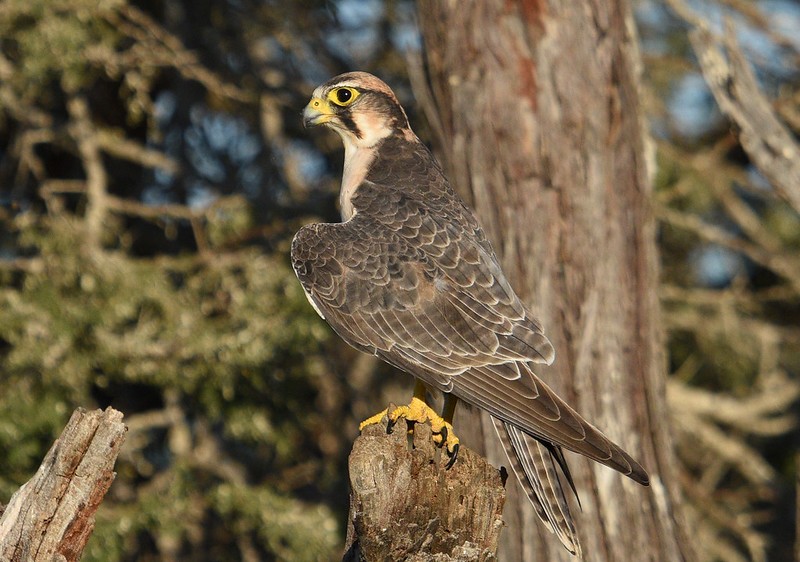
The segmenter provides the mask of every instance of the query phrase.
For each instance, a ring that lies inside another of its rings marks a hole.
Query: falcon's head
[[[306,127],[324,125],[336,131],[342,138],[346,147],[371,148],[383,139],[394,134],[399,134],[409,138],[413,138],[405,112],[392,91],[383,81],[372,75],[364,72],[350,72],[335,77],[316,88],[310,101],[303,111],[303,122]]]

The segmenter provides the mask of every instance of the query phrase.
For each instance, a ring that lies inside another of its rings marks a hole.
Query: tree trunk
[[[682,517],[665,398],[665,363],[657,297],[658,273],[654,220],[648,202],[651,190],[645,158],[644,124],[638,100],[638,52],[631,10],[625,0],[467,2],[418,1],[425,46],[430,96],[424,95],[432,127],[440,133],[439,154],[454,186],[476,210],[514,287],[542,322],[557,352],[554,365],[537,371],[557,392],[643,464],[651,476],[651,487],[644,488],[602,466],[567,453],[582,504],[574,513],[584,554],[594,562],[694,560]],[[516,484],[511,484],[504,516],[507,526],[501,538],[500,560],[575,560],[540,523]],[[473,426],[461,410],[456,427],[465,444],[478,447],[481,440],[492,463],[508,465],[485,415]]]
[[[94,515],[114,479],[113,468],[127,429],[122,422],[122,414],[110,408],[105,411],[98,410],[91,412],[80,409],[75,411],[59,439],[54,443],[36,474],[14,494],[0,517],[0,560],[7,562],[73,562],[78,561],[94,528]]]

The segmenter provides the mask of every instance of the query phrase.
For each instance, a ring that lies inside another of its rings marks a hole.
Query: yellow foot
[[[362,421],[359,425],[359,431],[363,431],[363,429],[367,426],[376,424],[380,424],[383,418],[383,417],[387,415],[388,409],[385,409]]]
[[[430,423],[433,435],[432,439],[437,446],[444,447],[450,457],[447,468],[453,465],[457,457],[460,442],[454,431],[453,426],[439,415],[421,399],[415,396],[409,405],[399,407],[387,414],[388,420],[387,431],[390,431],[400,418],[405,418],[407,422],[418,423]]]
[[[414,396],[408,405],[398,407],[392,410],[385,409],[366,419],[360,423],[358,430],[362,431],[366,426],[381,423],[384,416],[388,417],[387,433],[391,433],[394,426],[400,418],[405,418],[407,422],[416,423],[430,423],[433,435],[433,442],[440,447],[444,447],[450,457],[446,467],[448,469],[455,463],[458,453],[460,442],[453,429],[451,422],[454,412],[457,399],[446,394],[444,411],[441,417],[425,402],[425,395],[426,391],[424,385],[418,381],[415,387]]]

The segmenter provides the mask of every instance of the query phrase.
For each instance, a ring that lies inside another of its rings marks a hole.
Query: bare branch
[[[140,10],[130,5],[121,6],[118,12],[108,12],[107,17],[112,24],[135,40],[139,46],[157,46],[161,52],[148,51],[151,64],[154,58],[176,69],[186,78],[198,81],[210,91],[221,97],[245,103],[254,103],[258,101],[255,95],[226,81],[200,63],[195,54],[185,48],[181,41]]]
[[[46,128],[52,125],[52,115],[21,100],[9,83],[11,79],[18,71],[10,60],[0,53],[0,107],[10,112],[13,117],[21,122],[35,127]]]
[[[771,253],[759,245],[750,242],[741,238],[718,226],[705,222],[697,215],[686,213],[661,205],[656,205],[656,213],[659,218],[676,227],[692,232],[704,241],[717,244],[743,254],[753,261],[773,271],[778,274],[794,287],[796,291],[800,292],[800,260],[795,256],[791,256]]]
[[[87,100],[80,96],[74,96],[68,102],[67,106],[72,121],[69,128],[72,136],[76,142],[86,175],[86,190],[88,201],[85,219],[88,243],[91,248],[100,248],[103,226],[108,206],[108,176],[103,164],[95,128],[92,123]]]
[[[673,379],[668,382],[667,395],[670,406],[677,411],[691,411],[693,415],[701,416],[734,427],[752,434],[765,435],[784,435],[797,426],[797,417],[790,407],[800,396],[800,385],[784,377],[782,381],[770,388],[739,399],[688,386]]]
[[[179,204],[148,205],[133,200],[121,198],[113,196],[108,196],[108,207],[113,210],[120,213],[149,219],[172,218],[190,220],[203,216],[205,213],[206,209],[195,210],[185,205]]]
[[[691,443],[709,453],[724,459],[728,465],[733,467],[753,484],[765,484],[776,479],[775,469],[765,461],[756,450],[749,446],[742,440],[732,436],[723,431],[719,427],[696,415],[687,409],[682,409],[670,400],[673,421],[676,428],[687,436],[681,440],[681,445]]]
[[[707,82],[721,110],[740,127],[742,145],[755,165],[771,182],[775,188],[800,213],[800,150],[791,133],[778,119],[770,103],[759,88],[753,72],[737,44],[731,24],[727,23],[723,42],[725,53],[720,42],[709,29],[708,25],[688,8],[681,0],[670,0],[670,5],[688,22],[695,27],[690,33],[690,39]]]
[[[687,496],[691,516],[695,520],[692,524],[700,538],[698,541],[703,560],[724,560],[728,562],[766,562],[766,550],[767,542],[764,536],[749,525],[748,513],[726,509],[706,488],[698,485],[696,479],[685,474],[681,479],[682,487]],[[749,553],[749,558],[743,555],[728,533],[742,543]]]
[[[147,148],[136,142],[108,129],[100,129],[97,133],[97,142],[99,147],[110,155],[137,163],[145,167],[160,169],[171,174],[176,174],[180,172],[180,165],[173,159],[159,151]]]

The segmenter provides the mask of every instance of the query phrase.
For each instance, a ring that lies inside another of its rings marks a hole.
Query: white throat
[[[368,171],[376,155],[375,147],[363,147],[353,142],[353,137],[348,134],[342,134],[345,150],[343,175],[340,193],[340,209],[343,222],[350,220],[355,213],[352,202],[352,198],[365,179]]]
[[[343,221],[349,220],[356,213],[351,202],[358,188],[365,179],[368,171],[376,155],[378,143],[392,134],[393,130],[389,127],[385,117],[378,112],[368,111],[354,112],[352,116],[353,122],[359,132],[360,137],[356,137],[351,131],[337,127],[335,129],[342,139],[345,151],[344,169],[340,194],[340,208]]]

